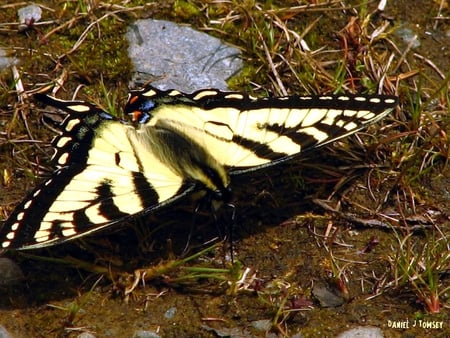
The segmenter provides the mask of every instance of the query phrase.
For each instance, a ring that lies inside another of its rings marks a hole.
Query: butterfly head
[[[201,188],[192,194],[192,200],[199,201],[199,205],[202,205],[207,207],[214,211],[221,209],[223,205],[227,205],[231,203],[233,197],[231,188],[229,186],[213,190],[207,189],[209,188],[203,189]]]
[[[151,111],[156,107],[156,102],[150,99],[142,100],[138,94],[134,96],[130,96],[128,100],[124,109],[125,113],[130,116],[133,122],[139,124],[145,124],[151,119],[152,115]]]
[[[220,202],[220,204],[227,203],[231,201],[232,195],[232,191],[230,187],[228,186],[220,189],[218,189],[212,192],[212,196],[211,197],[213,201]]]

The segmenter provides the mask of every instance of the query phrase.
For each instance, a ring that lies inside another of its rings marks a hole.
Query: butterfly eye
[[[129,106],[130,107],[125,107],[125,111],[126,111],[131,108],[133,110],[132,111],[128,113],[134,123],[143,124],[147,123],[150,120],[151,116],[150,111],[155,108],[156,105],[154,101],[150,100],[146,100],[144,101],[140,104],[135,104],[137,100],[139,97],[138,96],[134,96],[128,101],[127,106]],[[138,107],[136,108],[132,107],[133,105],[137,105]]]
[[[142,124],[144,124],[148,122],[150,118],[150,114],[147,113],[140,110],[136,110],[128,114],[129,115],[132,117],[132,121],[135,123]]]

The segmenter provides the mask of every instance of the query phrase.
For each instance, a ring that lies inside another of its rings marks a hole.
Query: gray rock
[[[96,338],[96,336],[91,333],[87,332],[84,332],[80,334],[76,337],[79,338]]]
[[[20,23],[19,28],[19,30],[23,30],[27,29],[27,28],[40,20],[42,15],[42,9],[38,6],[34,4],[32,4],[25,7],[20,8],[18,11],[19,23]]]
[[[8,258],[0,258],[0,285],[3,286],[13,285],[16,284],[24,279],[24,276],[22,271],[18,265],[15,262]]]
[[[153,331],[139,330],[138,330],[134,332],[133,337],[134,338],[160,338],[162,337]]]
[[[363,326],[355,328],[342,332],[336,337],[341,338],[382,338],[384,337],[383,333],[380,328],[368,326]]]
[[[263,332],[270,330],[270,329],[272,326],[272,321],[270,320],[258,320],[251,322],[251,324],[253,327],[259,331],[265,331]]]
[[[177,310],[177,308],[176,307],[172,307],[170,308],[165,312],[164,317],[167,319],[172,319],[174,317]]]
[[[411,45],[412,48],[416,48],[420,46],[421,44],[418,38],[418,33],[415,32],[410,28],[404,26],[399,28],[395,31],[395,35],[397,35],[402,41],[408,45]]]
[[[0,327],[0,338],[11,338],[13,337],[1,324]]]
[[[0,70],[1,70],[16,64],[18,63],[16,58],[10,57],[8,56],[8,52],[0,47]]]
[[[149,19],[137,21],[129,27],[126,36],[129,43],[129,55],[134,65],[136,74],[130,87],[136,87],[146,82],[151,81],[153,85],[162,89],[176,89],[186,92],[191,92],[206,88],[215,88],[223,90],[227,90],[226,80],[241,70],[242,64],[239,50],[223,43],[218,39],[185,26],[166,21]]]
[[[329,286],[325,285],[321,283],[316,283],[312,289],[312,293],[315,299],[319,302],[321,307],[337,307],[343,305],[345,302],[345,300],[338,290]]]

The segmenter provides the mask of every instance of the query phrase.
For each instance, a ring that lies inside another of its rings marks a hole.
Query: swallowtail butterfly
[[[230,201],[232,177],[286,161],[302,152],[325,145],[354,133],[386,116],[397,104],[397,97],[377,95],[295,96],[257,99],[237,92],[225,92],[209,89],[187,94],[174,90],[162,91],[149,85],[140,90],[131,91],[123,112],[133,118],[128,121],[120,119],[87,102],[79,101],[63,101],[38,93],[35,98],[49,105],[63,110],[69,114],[59,126],[60,132],[51,143],[56,150],[53,159],[56,169],[51,176],[29,194],[16,208],[0,229],[0,249],[25,249],[38,248],[56,244],[88,234],[163,207],[195,191],[202,191],[214,201]]]

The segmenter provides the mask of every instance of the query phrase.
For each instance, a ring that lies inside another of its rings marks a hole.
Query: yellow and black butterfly
[[[89,103],[80,101],[63,101],[44,95],[36,95],[37,99],[51,106],[64,110],[68,115],[59,127],[61,133],[51,142],[57,151],[52,158],[56,166],[54,173],[26,197],[16,208],[0,229],[0,249],[23,249],[38,248],[56,244],[85,235],[136,216],[143,215],[165,206],[195,191],[204,192],[212,201],[227,202],[231,199],[230,185],[234,176],[250,172],[285,161],[307,150],[314,149],[354,133],[386,116],[397,104],[397,97],[377,95],[295,96],[257,99],[237,92],[223,92],[212,89],[202,90],[189,94],[173,90],[162,91],[151,86],[139,90],[131,91],[123,112],[132,117],[131,121],[122,120]]]

